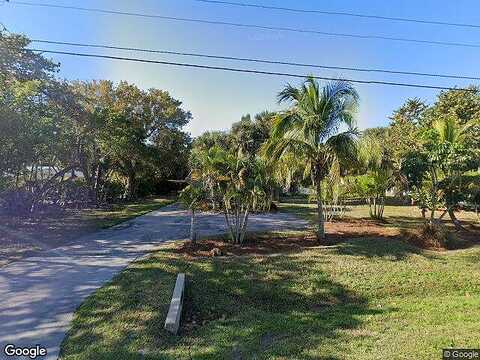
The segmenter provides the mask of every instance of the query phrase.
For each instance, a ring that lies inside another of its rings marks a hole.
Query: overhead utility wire
[[[12,1],[8,4],[20,5],[77,10],[81,11],[130,16],[160,19],[164,20],[215,25],[219,25],[243,28],[252,28],[256,29],[280,31],[296,33],[303,33],[327,36],[335,37],[372,39],[412,43],[433,45],[462,47],[471,48],[480,48],[480,44],[472,43],[466,43],[407,38],[399,37],[393,37],[378,35],[368,35],[345,33],[328,32],[309,29],[287,27],[267,26],[256,24],[251,24],[201,19],[169,16],[121,11],[93,8],[61,5],[46,3],[41,3],[21,1]]]
[[[333,70],[340,70],[360,72],[374,72],[392,74],[409,75],[430,77],[459,79],[470,80],[480,80],[480,77],[458,75],[418,72],[414,72],[395,70],[368,68],[348,67],[325,65],[304,63],[283,61],[259,59],[260,58],[253,58],[239,57],[200,53],[182,52],[154,49],[149,49],[134,47],[126,47],[111,45],[96,44],[72,42],[58,41],[38,39],[32,39],[31,42],[80,47],[97,48],[132,51],[173,55],[196,57],[203,58],[229,60],[238,61],[259,63],[305,67],[326,69]]]
[[[280,76],[298,78],[302,78],[303,79],[309,76],[315,79],[331,81],[332,80],[340,80],[362,84],[384,85],[420,88],[442,90],[468,91],[472,91],[474,90],[460,88],[408,83],[382,81],[368,80],[362,80],[343,78],[326,77],[322,76],[299,74],[280,72],[266,71],[250,69],[244,69],[220,66],[214,66],[188,63],[184,63],[137,58],[116,56],[96,54],[41,49],[29,48],[28,50],[37,52],[94,58],[98,58],[146,63],[168,65],[182,67],[216,70],[243,73]]]
[[[473,28],[480,28],[480,24],[463,23],[459,23],[443,21],[414,18],[395,17],[387,16],[365,14],[339,11],[331,11],[312,9],[291,8],[287,7],[273,6],[258,4],[230,1],[208,0],[194,0],[194,1],[219,5],[225,5],[242,7],[259,8],[264,9],[299,13],[318,14],[334,16],[341,16],[363,18],[392,21],[416,23],[447,26]]]

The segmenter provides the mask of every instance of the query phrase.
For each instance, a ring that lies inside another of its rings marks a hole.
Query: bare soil
[[[320,246],[337,244],[349,239],[362,238],[373,238],[389,240],[394,239],[405,241],[417,247],[430,250],[443,251],[448,250],[419,240],[414,229],[404,229],[397,227],[391,227],[388,223],[367,219],[347,219],[345,220],[326,223],[325,227],[328,239],[323,243],[318,242],[313,232],[299,233],[285,235],[267,234],[251,234],[244,245],[230,244],[226,238],[209,238],[193,243],[189,241],[183,243],[174,251],[189,258],[202,257],[229,256],[241,256],[248,255],[257,256],[300,251],[304,249]],[[458,232],[454,230],[454,234],[458,239],[458,248],[464,248],[480,243],[480,229],[472,228],[468,231]]]

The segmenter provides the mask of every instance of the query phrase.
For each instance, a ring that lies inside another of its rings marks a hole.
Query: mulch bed
[[[350,238],[367,237],[390,238],[395,238],[399,236],[400,232],[398,228],[385,226],[385,223],[376,220],[366,219],[348,219],[346,220],[338,221],[326,223],[325,228],[329,242],[337,243]]]
[[[237,245],[228,243],[221,239],[210,239],[200,240],[195,243],[188,241],[184,243],[174,250],[177,254],[182,254],[188,257],[202,257],[225,256],[260,255],[297,251],[307,248],[314,247],[319,245],[314,234],[306,236],[278,237],[274,236],[269,238],[254,237],[242,245]]]
[[[224,239],[210,239],[200,240],[195,243],[189,241],[182,243],[179,247],[174,250],[177,254],[182,254],[188,257],[240,256],[245,255],[265,255],[289,252],[301,251],[303,249],[314,247],[321,245],[329,245],[338,243],[347,239],[364,237],[389,238],[399,237],[400,233],[398,229],[385,227],[379,222],[368,220],[354,220],[326,223],[327,243],[319,244],[313,232],[305,234],[287,236],[263,235],[251,235],[246,243],[242,245],[235,245],[224,241]]]
[[[325,228],[327,235],[327,243],[319,244],[313,232],[305,234],[286,236],[262,234],[250,236],[244,245],[235,245],[227,242],[223,239],[211,239],[199,240],[194,244],[189,241],[183,243],[175,249],[175,253],[183,255],[190,258],[201,257],[230,256],[239,256],[250,255],[257,256],[292,252],[296,252],[321,245],[334,245],[349,239],[362,238],[374,238],[387,240],[398,239],[406,241],[421,248],[439,251],[446,250],[441,248],[428,246],[424,243],[416,241],[415,236],[409,236],[399,228],[391,227],[380,221],[365,219],[349,219],[345,220],[326,223]],[[471,245],[480,242],[479,231],[455,233],[463,242],[462,248],[467,244]]]

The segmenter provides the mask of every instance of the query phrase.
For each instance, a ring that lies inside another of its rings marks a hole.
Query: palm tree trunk
[[[240,243],[241,244],[243,244],[245,237],[247,228],[247,224],[249,215],[249,210],[248,205],[243,216],[243,220],[241,228]]]
[[[324,222],[323,213],[323,206],[321,196],[321,183],[320,179],[316,178],[315,180],[316,184],[317,200],[317,215],[318,219],[317,240],[320,242],[324,240],[325,238]]]
[[[231,218],[229,215],[228,207],[226,205],[225,209],[224,214],[228,229],[229,229],[232,242],[236,241],[235,240],[234,232],[231,220]]]
[[[191,222],[190,235],[190,239],[192,243],[194,243],[196,242],[196,238],[195,221],[195,209],[193,208],[191,208]]]

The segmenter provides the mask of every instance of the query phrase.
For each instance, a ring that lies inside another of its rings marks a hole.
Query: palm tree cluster
[[[188,186],[181,192],[181,199],[192,210],[191,240],[195,241],[196,235],[194,230],[195,222],[195,210],[200,208],[223,212],[232,243],[240,244],[244,242],[250,212],[265,211],[269,209],[272,199],[273,182],[271,180],[264,162],[259,158],[244,156],[240,152],[224,150],[216,145],[207,150],[194,150],[191,159],[191,172]]]
[[[371,218],[383,220],[387,192],[392,191],[399,199],[411,197],[421,208],[430,210],[431,222],[435,217],[436,210],[444,207],[440,220],[447,212],[458,227],[454,212],[462,201],[478,202],[480,155],[480,96],[462,96],[457,93],[441,93],[436,104],[428,106],[418,99],[410,99],[392,115],[392,122],[388,127],[368,129],[360,133],[356,126],[356,116],[359,104],[359,95],[351,83],[341,80],[331,81],[322,86],[310,76],[298,87],[288,84],[278,93],[278,103],[286,105],[285,110],[276,113],[264,112],[253,117],[246,115],[227,132],[209,132],[196,139],[192,150],[190,185],[184,192],[189,208],[201,207],[223,212],[233,242],[244,243],[250,211],[269,211],[276,193],[295,191],[301,187],[310,187],[311,197],[316,202],[317,218],[316,236],[319,242],[325,241],[325,223],[346,212],[345,201],[364,201],[369,205]]]

